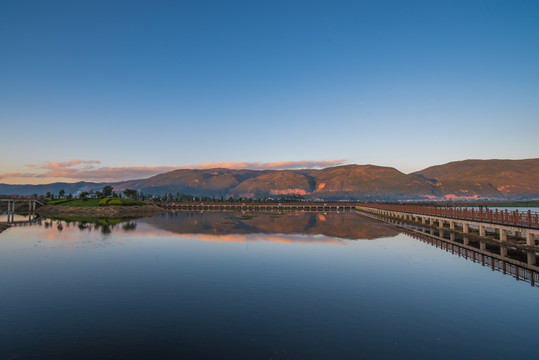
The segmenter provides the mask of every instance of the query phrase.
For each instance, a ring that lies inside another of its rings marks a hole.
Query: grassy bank
[[[109,206],[142,206],[146,205],[145,203],[138,201],[128,199],[112,198],[105,198],[101,199],[88,199],[84,200],[78,199],[69,199],[55,200],[47,202],[47,205],[58,206],[81,207],[86,207]]]
[[[103,199],[88,199],[84,200],[78,199],[70,199],[50,201],[45,206],[41,207],[36,210],[40,215],[51,217],[89,217],[112,218],[138,217],[145,216],[150,216],[163,211],[162,209],[156,206],[133,200],[116,198],[105,198]]]

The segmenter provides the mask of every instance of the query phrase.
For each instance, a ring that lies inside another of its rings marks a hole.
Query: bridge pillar
[[[526,233],[526,245],[531,246],[535,246],[535,238],[534,234],[531,230],[527,230]]]
[[[499,240],[502,242],[506,242],[507,240],[507,230],[500,228],[499,229]]]
[[[444,226],[444,220],[440,218],[438,220],[438,227],[443,228]]]
[[[433,218],[429,218],[429,225],[433,225],[434,223],[434,219]]]
[[[469,245],[469,241],[468,237],[463,237],[463,244],[465,245]]]
[[[449,222],[450,230],[455,230],[455,223],[454,221],[451,221]]]
[[[425,216],[422,216],[421,219],[422,224],[426,224],[426,220]]]
[[[463,222],[462,229],[463,227],[463,233],[468,233],[469,231],[469,227],[467,223]]]
[[[484,242],[480,242],[480,250],[486,250],[486,243]]]
[[[452,231],[450,234],[450,239],[451,241],[455,241],[455,235]]]
[[[527,255],[527,264],[531,266],[537,265],[536,264],[536,257],[535,252],[528,252]],[[532,275],[533,277],[533,274]]]
[[[503,246],[501,246],[500,249],[500,255],[503,257],[507,257],[507,247]]]
[[[483,225],[479,225],[479,235],[483,237],[485,236],[485,226]]]

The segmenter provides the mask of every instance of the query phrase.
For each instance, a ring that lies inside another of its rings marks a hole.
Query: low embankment
[[[36,212],[43,216],[53,216],[57,217],[68,216],[84,216],[107,217],[126,217],[147,216],[157,214],[163,211],[161,208],[153,205],[131,206],[115,206],[83,207],[61,206],[47,205],[39,208]]]
[[[35,211],[42,216],[66,217],[71,216],[109,217],[130,217],[149,216],[157,214],[163,211],[160,207],[130,200],[113,198],[80,200],[62,200],[48,203]]]
[[[0,224],[0,233],[7,229],[8,227],[9,229],[9,225],[6,225]]]

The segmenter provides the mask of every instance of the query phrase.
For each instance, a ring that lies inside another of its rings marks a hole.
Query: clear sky
[[[231,167],[284,168],[356,163],[391,166],[407,173],[445,162],[475,158],[539,158],[539,1],[455,1],[297,1],[293,0],[205,1],[53,1],[0,1],[0,183],[21,183],[138,178],[179,167],[209,167],[216,163]]]

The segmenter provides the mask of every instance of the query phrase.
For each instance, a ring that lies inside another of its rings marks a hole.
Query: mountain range
[[[394,168],[371,165],[347,165],[318,169],[290,170],[238,170],[222,168],[208,169],[181,169],[157,175],[149,178],[110,183],[79,182],[75,183],[55,183],[43,185],[18,185],[0,184],[0,193],[5,195],[14,194],[24,195],[52,193],[57,194],[60,189],[73,194],[82,191],[100,190],[104,185],[110,185],[117,191],[132,189],[151,195],[160,195],[167,193],[214,197],[245,197],[252,198],[271,197],[278,198],[282,195],[300,195],[308,199],[343,200],[422,200],[449,199],[461,200],[482,199],[539,199],[539,158],[519,160],[468,160],[452,162],[427,168],[410,174],[403,173]]]

